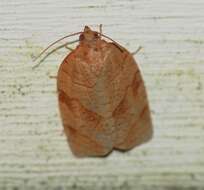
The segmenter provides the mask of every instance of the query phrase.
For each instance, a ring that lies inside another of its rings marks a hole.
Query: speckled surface
[[[63,1],[43,0],[32,1],[24,0],[1,0],[0,5],[0,154],[0,189],[52,189],[56,190],[71,189],[163,189],[174,190],[189,189],[204,189],[204,88],[204,14],[203,10],[204,4],[202,0],[193,1],[187,0],[178,1],[174,0],[130,1],[117,1],[113,0],[101,1],[91,0],[85,1],[61,0]],[[92,158],[78,159],[73,156],[67,145],[59,115],[56,88],[56,80],[49,76],[56,76],[59,65],[69,51],[63,47],[47,57],[38,69],[32,70],[33,63],[32,58],[51,42],[67,34],[82,30],[85,24],[97,29],[100,23],[103,23],[103,32],[108,35],[131,51],[135,51],[140,46],[144,47],[135,57],[141,70],[147,89],[154,126],[154,137],[152,141],[126,153],[114,152],[105,158]]]

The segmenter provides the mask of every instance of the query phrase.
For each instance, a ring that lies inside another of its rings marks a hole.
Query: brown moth
[[[113,149],[124,150],[128,150],[136,146],[149,140],[152,135],[152,125],[147,96],[143,80],[139,69],[131,53],[123,47],[111,39],[114,42],[108,42],[102,39],[103,34],[92,30],[86,25],[84,31],[80,32],[79,45],[70,53],[65,58],[59,68],[57,78],[57,88],[60,112],[65,132],[71,149],[74,154],[79,157],[90,156],[103,156],[109,154]]]

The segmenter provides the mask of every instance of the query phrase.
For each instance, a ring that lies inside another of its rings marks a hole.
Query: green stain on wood
[[[182,76],[184,73],[184,71],[182,70],[175,70],[175,75],[178,77]]]
[[[192,39],[188,39],[184,41],[186,42],[196,44],[204,44],[204,40],[200,39],[202,40]]]
[[[178,69],[172,70],[160,71],[162,72],[158,73],[158,76],[164,77],[165,76],[172,76],[181,77],[185,75],[187,76],[195,79],[196,77],[196,79],[200,78],[200,74],[196,72],[193,68],[188,68],[190,69],[184,69],[186,70],[182,69]]]

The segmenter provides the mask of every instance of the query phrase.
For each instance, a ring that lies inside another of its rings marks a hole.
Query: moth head
[[[84,29],[83,33],[80,35],[79,40],[82,41],[91,41],[95,40],[99,38],[99,36],[98,32],[93,31],[87,26],[85,26]]]

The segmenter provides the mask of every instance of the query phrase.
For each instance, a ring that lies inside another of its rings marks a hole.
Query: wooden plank
[[[204,189],[204,92],[203,88],[204,82],[204,0],[193,1],[187,0],[178,1],[174,0],[137,0],[133,1],[129,0],[122,1],[111,0],[103,1],[89,0],[85,1],[63,0],[59,1],[45,0],[0,0],[0,7],[0,156],[0,189],[122,189]],[[51,42],[67,34],[82,30],[85,24],[97,29],[101,22],[103,25],[103,32],[113,38],[131,51],[135,51],[140,44],[144,49],[135,56],[142,71],[149,97],[154,127],[154,138],[148,143],[125,153],[114,152],[105,158],[93,158],[77,159],[70,152],[65,137],[62,132],[62,127],[59,115],[56,91],[56,81],[48,77],[52,75],[56,75],[59,65],[68,52],[68,49],[59,49],[45,59],[41,66],[32,71],[32,58]]]

